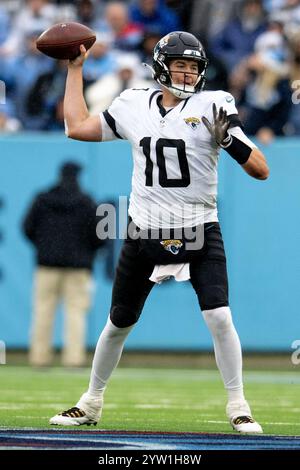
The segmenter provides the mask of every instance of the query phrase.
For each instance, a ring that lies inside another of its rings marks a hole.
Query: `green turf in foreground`
[[[93,431],[97,429],[114,430],[170,431],[189,432],[232,432],[225,415],[226,396],[219,375],[217,371],[160,369],[124,369],[117,369],[111,380],[105,396],[105,405],[102,420],[97,427],[83,427],[79,428]],[[27,367],[0,366],[1,389],[0,404],[1,427],[34,427],[59,429],[48,424],[49,417],[74,405],[87,386],[89,377],[89,369],[75,371],[53,368],[42,370],[33,370]],[[300,378],[298,372],[287,372],[249,371],[244,374],[246,394],[256,418],[262,425],[266,434],[300,435]]]

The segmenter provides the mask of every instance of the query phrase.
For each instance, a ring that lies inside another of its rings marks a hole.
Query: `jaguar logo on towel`
[[[172,254],[176,255],[178,254],[180,249],[183,245],[184,244],[180,241],[182,240],[174,240],[170,239],[172,240],[164,240],[160,241],[160,243],[166,251],[170,251]]]

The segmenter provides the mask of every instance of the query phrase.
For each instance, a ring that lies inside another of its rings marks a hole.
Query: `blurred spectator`
[[[284,28],[284,32],[287,37],[291,36],[299,30],[300,24],[300,0],[285,0],[281,8],[275,9],[270,13],[270,19],[274,21],[279,21],[283,24]]]
[[[85,63],[83,70],[83,75],[85,82],[85,86],[94,82],[98,79],[105,74],[111,73],[115,71],[117,67],[115,56],[111,49],[111,43],[112,45],[111,36],[107,33],[103,32],[102,34],[98,32],[96,36],[96,41],[90,51],[89,56]]]
[[[10,20],[9,16],[4,8],[0,5],[0,45],[2,45],[8,37],[10,25]]]
[[[140,77],[139,69],[142,66],[137,55],[127,53],[129,54],[121,54],[118,58],[118,72],[116,73],[105,75],[102,78],[86,89],[85,95],[89,108],[91,114],[95,114],[99,112],[103,111],[109,107],[115,97],[119,96],[121,92],[128,88],[146,88],[153,85],[153,83]]]
[[[95,31],[98,31],[101,27],[101,17],[103,13],[104,9],[104,5],[102,5],[102,1],[98,2],[95,0],[76,0],[76,9],[77,17],[76,21],[85,25],[89,27]]]
[[[112,34],[113,42],[113,49],[132,51],[137,50],[141,42],[143,33],[141,26],[134,23],[129,19],[128,12],[128,7],[126,3],[115,1],[107,4],[105,11],[105,20],[102,25],[101,32],[104,32]]]
[[[0,104],[0,133],[13,132],[19,131],[21,128],[21,123],[16,118],[11,115],[11,108],[8,103],[7,101],[5,104]]]
[[[1,5],[6,12],[11,16],[15,15],[15,14],[21,7],[24,1],[25,0],[1,0]]]
[[[220,34],[213,39],[212,44],[212,51],[216,57],[223,61],[229,72],[244,58],[253,52],[255,39],[266,30],[266,22],[262,2],[261,0],[244,0],[242,3],[241,9],[237,17],[228,23]]]
[[[53,108],[54,113],[53,114],[53,119],[51,120],[50,121],[46,130],[65,130],[64,111],[64,95],[61,95],[57,101],[54,110]]]
[[[172,31],[181,30],[181,24],[177,15],[170,9],[166,6],[164,1],[160,0],[135,0],[133,4],[130,7],[130,19],[141,26],[145,30],[157,31],[162,36]]]
[[[285,5],[286,1],[287,0],[263,0],[264,8],[268,13],[272,13],[272,12],[277,10],[281,8]]]
[[[52,340],[54,316],[58,304],[62,301],[65,308],[65,329],[62,361],[65,366],[82,366],[85,362],[85,337],[86,315],[89,309],[91,301],[92,264],[97,250],[102,243],[96,236],[96,203],[86,194],[82,192],[78,182],[78,174],[81,168],[77,163],[67,162],[62,167],[58,184],[46,192],[39,194],[34,200],[25,218],[23,226],[25,235],[33,244],[37,251],[37,266],[34,285],[34,304],[32,324],[32,335],[29,360],[31,365],[38,366],[46,366],[52,363]]]
[[[36,130],[43,129],[48,119],[48,115],[46,109],[40,108],[38,113],[32,114],[31,110],[33,103],[27,99],[32,88],[40,75],[49,72],[53,67],[53,60],[38,51],[36,47],[36,40],[41,31],[36,32],[32,31],[27,36],[24,45],[25,51],[18,56],[13,58],[6,58],[5,79],[9,91],[9,96],[13,96],[16,110],[16,116],[21,122],[24,129]]]
[[[293,36],[291,36],[289,42],[291,49],[291,68],[290,81],[293,94],[293,97],[287,130],[287,135],[300,135],[300,74],[300,28],[298,32],[294,32]]]
[[[140,59],[142,63],[145,63],[152,67],[153,55],[153,50],[158,41],[161,39],[161,35],[155,31],[148,30],[144,33],[142,42],[140,48]],[[148,67],[144,67],[141,71],[142,77],[150,81],[152,78],[152,72]]]
[[[242,3],[242,0],[186,0],[183,2],[180,0],[165,0],[167,6],[172,7],[181,20],[183,29],[192,33],[198,37],[202,43],[204,40],[209,41],[223,30],[226,24],[236,15],[238,6]]]
[[[255,44],[255,53],[245,60],[238,68],[234,74],[240,74],[246,85],[245,94],[246,115],[245,124],[245,133],[256,136],[262,142],[266,144],[272,141],[275,135],[283,135],[284,127],[287,123],[291,106],[291,92],[289,84],[290,71],[288,50],[283,35],[278,31],[271,30],[261,35],[257,40]]]
[[[41,130],[64,130],[63,101],[67,71],[67,61],[57,60],[49,71],[38,76],[36,80],[28,91],[25,102],[27,114],[32,119],[36,117],[42,117],[40,127]]]
[[[210,49],[209,45],[204,41],[202,43],[206,52],[209,61],[206,74],[205,90],[209,91],[218,90],[224,90],[224,91],[228,90],[228,75],[227,70],[223,62],[216,57],[214,55]]]
[[[56,6],[46,0],[26,0],[24,5],[19,12],[16,13],[13,23],[11,32],[8,38],[0,49],[0,54],[11,55],[16,55],[24,52],[23,47],[26,42],[26,37],[33,32],[38,30],[41,32],[45,30],[52,25],[55,21],[57,13],[57,9]]]
[[[58,5],[73,4],[74,2],[74,0],[54,0],[54,4],[55,3]]]
[[[165,6],[172,10],[176,13],[177,17],[180,18],[181,26],[182,30],[191,32],[190,29],[190,21],[192,13],[193,8],[194,0],[186,0],[183,2],[180,0],[164,0]]]

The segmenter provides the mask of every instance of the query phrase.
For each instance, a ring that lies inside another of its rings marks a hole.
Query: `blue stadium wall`
[[[271,351],[291,351],[291,343],[300,337],[300,248],[300,140],[288,139],[278,141],[263,149],[267,157],[271,172],[269,181],[257,181],[249,177],[225,153],[221,155],[219,166],[219,213],[227,255],[230,286],[230,302],[235,322],[244,350]],[[5,341],[7,348],[23,348],[29,346],[32,297],[32,283],[35,263],[34,250],[28,241],[22,236],[21,225],[24,214],[34,195],[54,183],[60,164],[67,159],[73,159],[83,164],[85,169],[81,181],[84,188],[94,196],[97,201],[118,201],[119,195],[129,195],[132,165],[130,148],[127,142],[98,143],[82,143],[69,140],[62,134],[20,134],[0,137],[0,339]],[[202,318],[196,297],[189,283],[178,283],[171,281],[154,288],[147,302],[140,320],[127,341],[127,349],[206,350],[212,347],[210,336]],[[100,253],[94,265],[95,283],[93,306],[88,316],[87,346],[93,347],[108,315],[112,283],[111,277],[120,243],[114,243],[110,250]],[[60,308],[55,322],[54,341],[56,346],[61,346],[63,338],[63,314]]]

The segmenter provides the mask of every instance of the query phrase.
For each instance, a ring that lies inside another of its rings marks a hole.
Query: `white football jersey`
[[[155,89],[130,89],[124,91],[111,105],[108,110],[100,114],[103,141],[119,138],[128,140],[132,146],[134,165],[129,210],[129,214],[137,226],[143,228],[167,228],[192,227],[204,222],[214,222],[218,220],[217,211],[217,167],[220,148],[212,138],[202,121],[202,116],[206,117],[209,121],[213,122],[212,104],[216,102],[217,110],[222,106],[230,116],[238,114],[232,94],[222,91],[202,91],[182,101],[164,115],[160,102],[162,91]]]

